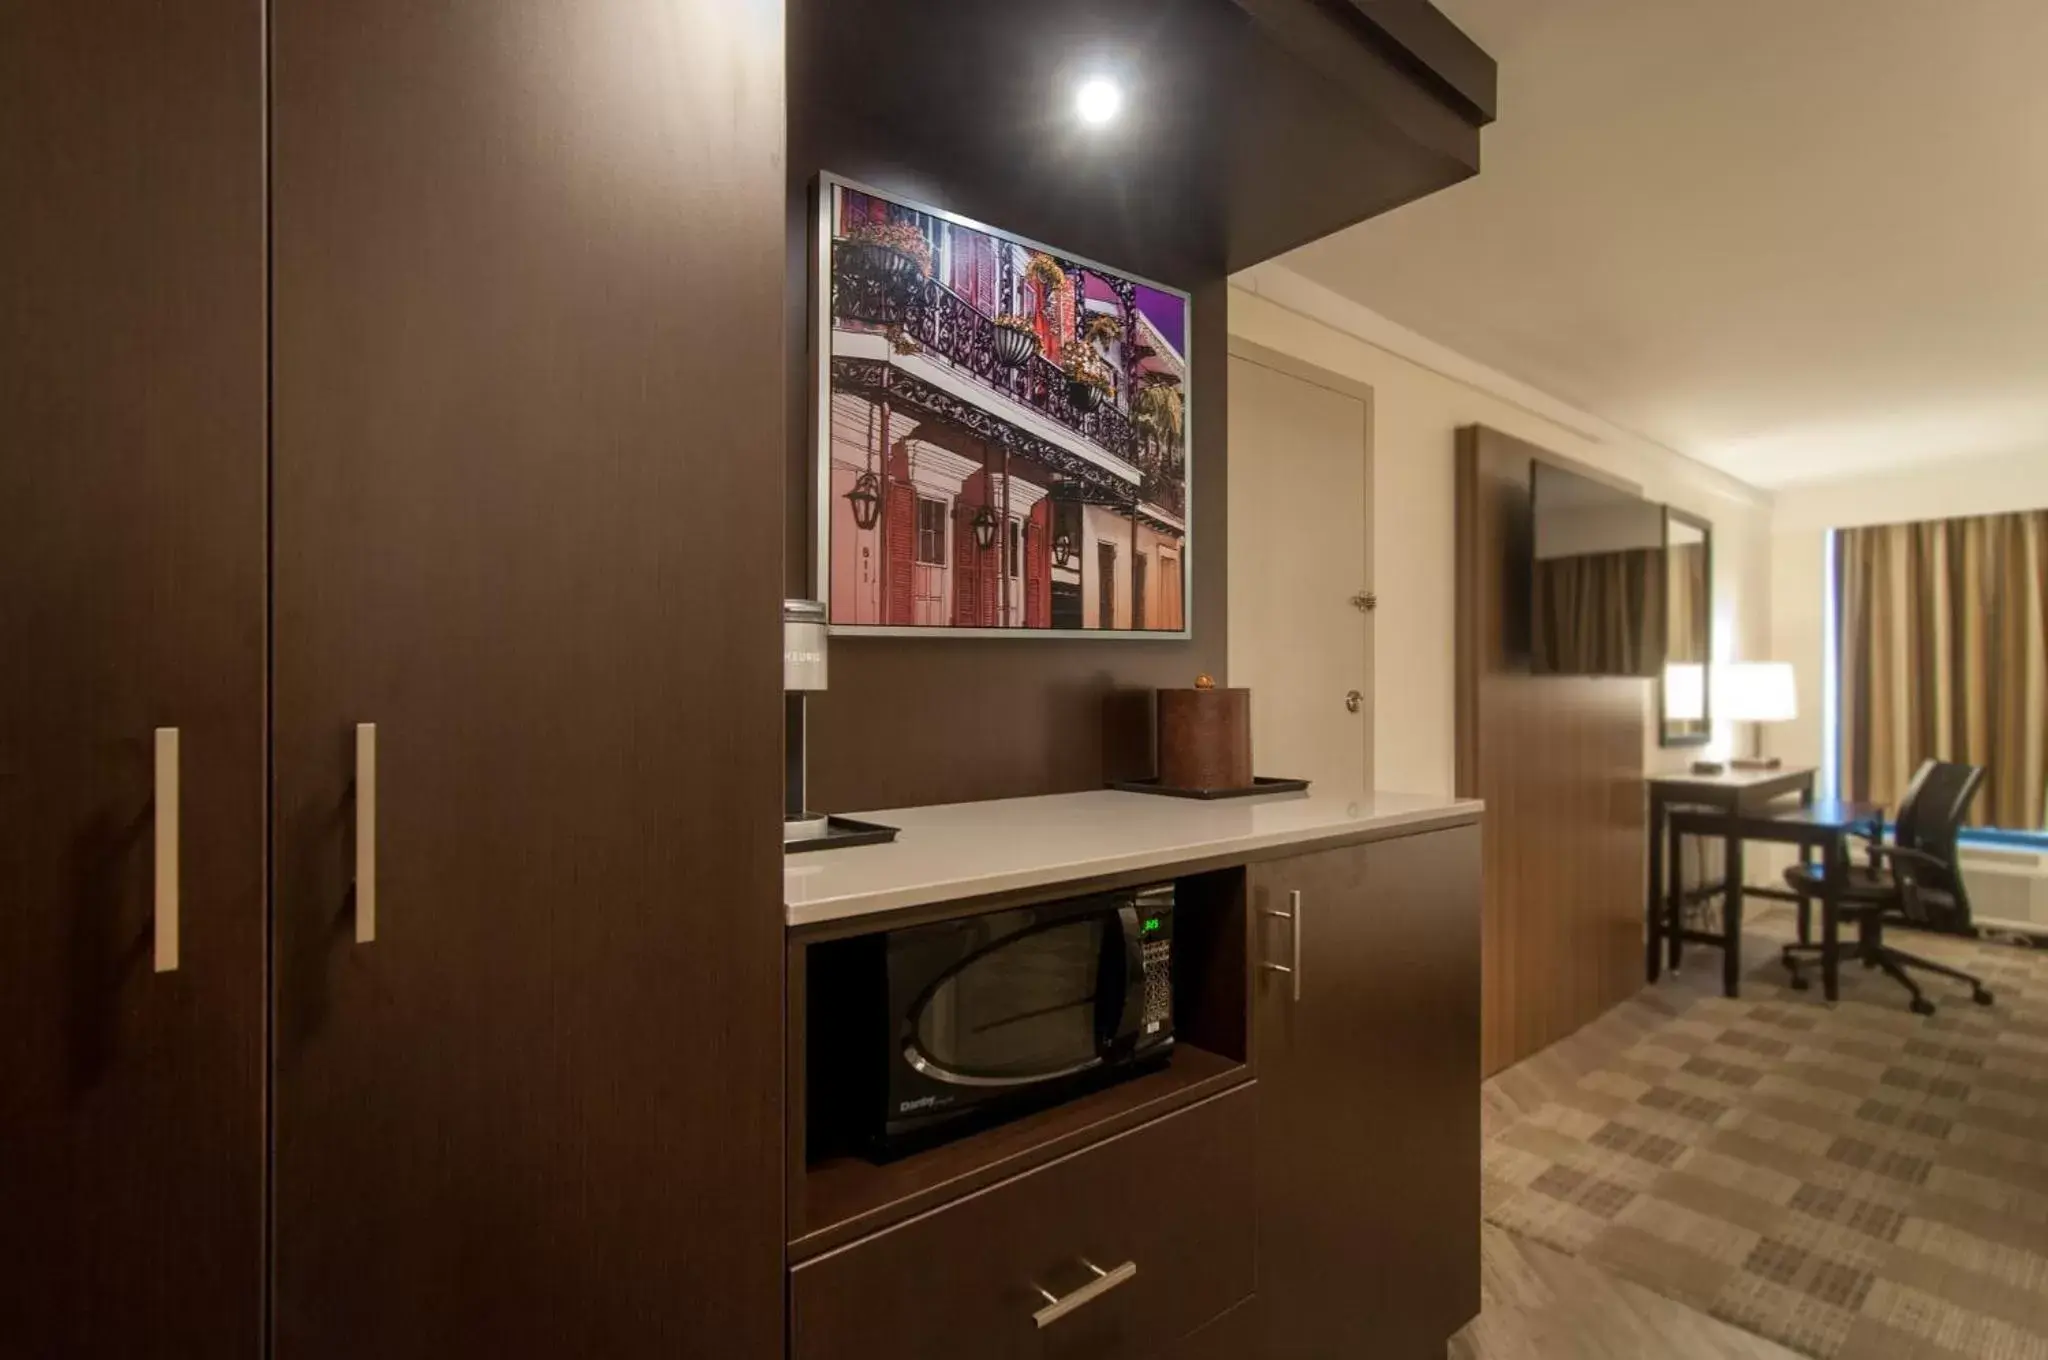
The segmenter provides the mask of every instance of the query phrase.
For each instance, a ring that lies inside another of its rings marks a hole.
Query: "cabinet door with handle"
[[[1257,1169],[1258,1309],[1267,1360],[1354,1355],[1400,1360],[1442,1355],[1444,1341],[1477,1311],[1479,1250],[1479,843],[1476,825],[1427,832],[1253,865],[1249,883],[1263,954],[1254,1013],[1260,1105]]]
[[[263,815],[265,591],[263,5],[245,0],[180,0],[179,4],[9,0],[0,15],[0,601],[0,1356],[256,1360],[261,1343],[264,987]]]
[[[782,7],[715,0],[274,0],[272,13],[275,247],[276,939],[275,1342],[278,1359],[779,1356],[782,1338],[780,686],[785,282]]]

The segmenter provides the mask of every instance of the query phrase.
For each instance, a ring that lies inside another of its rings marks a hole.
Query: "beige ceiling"
[[[1910,464],[2028,450],[2048,459],[2048,0],[1437,0],[1501,65],[1500,121],[1485,132],[1483,173],[1476,179],[1284,257],[1281,262],[1427,336],[1620,425],[1760,485],[1776,486]]]

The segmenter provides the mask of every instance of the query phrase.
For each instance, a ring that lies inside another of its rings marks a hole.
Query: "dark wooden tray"
[[[830,814],[827,829],[823,835],[805,839],[784,841],[785,855],[827,849],[894,842],[898,834],[898,828],[881,824],[865,822]]]
[[[1113,781],[1108,786],[1114,790],[1201,800],[1215,800],[1277,793],[1307,791],[1311,782],[1304,779],[1256,777],[1250,787],[1215,789],[1192,789],[1163,786],[1157,778],[1132,781]]]

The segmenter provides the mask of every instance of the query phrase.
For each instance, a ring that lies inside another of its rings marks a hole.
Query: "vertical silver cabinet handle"
[[[1291,935],[1291,965],[1283,965],[1270,962],[1261,962],[1261,969],[1291,977],[1292,1000],[1299,1002],[1302,995],[1301,946],[1302,892],[1292,889],[1289,893],[1289,910],[1285,911],[1270,908],[1262,909],[1262,915],[1289,922]]]
[[[1298,1003],[1302,1000],[1303,979],[1302,947],[1303,943],[1304,909],[1303,892],[1294,889],[1290,894],[1290,906],[1292,914],[1291,938],[1292,942],[1292,981],[1293,1000]]]
[[[180,732],[176,727],[155,728],[153,765],[154,771],[153,960],[156,973],[176,972],[180,963],[180,836]]]
[[[1056,1295],[1040,1286],[1033,1287],[1048,1302],[1033,1314],[1038,1328],[1042,1329],[1134,1278],[1137,1273],[1135,1261],[1127,1261],[1112,1270],[1106,1271],[1082,1257],[1082,1262],[1096,1277],[1067,1295]]]
[[[359,723],[356,728],[355,811],[355,939],[358,944],[373,942],[376,938],[377,916],[377,736],[375,723]]]

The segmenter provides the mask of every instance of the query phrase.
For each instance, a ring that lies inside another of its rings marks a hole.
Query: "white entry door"
[[[1363,790],[1372,787],[1372,614],[1362,606],[1369,591],[1370,390],[1234,343],[1229,368],[1228,683],[1251,688],[1254,759],[1260,775],[1309,778],[1325,790]]]

